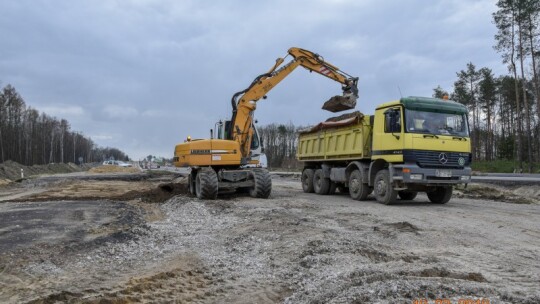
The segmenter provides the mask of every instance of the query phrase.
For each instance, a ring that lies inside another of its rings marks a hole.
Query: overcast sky
[[[83,1],[1,0],[0,8],[0,86],[13,85],[23,97],[27,105],[70,122],[72,130],[84,133],[101,146],[118,147],[135,160],[151,154],[171,158],[174,146],[190,135],[194,138],[206,138],[217,120],[231,116],[230,99],[234,93],[247,87],[254,77],[266,71],[293,46],[314,51],[342,70],[360,79],[357,109],[370,115],[377,104],[397,99],[402,96],[430,96],[437,84],[450,91],[458,71],[471,61],[479,67],[491,67],[496,75],[506,73],[499,56],[493,49],[495,29],[491,15],[496,9],[494,0],[403,1],[377,0],[224,1],[182,0],[159,1],[135,0],[131,1],[95,0]],[[255,115],[261,125],[275,123],[314,124],[335,114],[319,109],[324,101],[341,93],[340,84],[314,73],[299,68],[259,102]]]

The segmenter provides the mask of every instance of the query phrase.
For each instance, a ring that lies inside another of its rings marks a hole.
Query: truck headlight
[[[470,176],[461,176],[461,180],[469,180],[470,178]]]
[[[413,180],[422,180],[423,178],[423,174],[410,174],[410,179]]]

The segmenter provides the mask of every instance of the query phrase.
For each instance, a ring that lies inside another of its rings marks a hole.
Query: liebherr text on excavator
[[[323,105],[323,109],[335,112],[354,108],[358,97],[358,78],[349,75],[341,71],[335,66],[326,62],[320,55],[301,48],[290,48],[285,58],[278,58],[273,66],[268,72],[256,77],[246,89],[234,94],[231,101],[233,110],[231,120],[218,122],[209,139],[189,139],[183,143],[176,145],[174,155],[174,164],[178,167],[191,167],[188,181],[190,193],[201,199],[215,199],[220,189],[240,189],[247,190],[253,198],[268,198],[271,192],[272,184],[269,172],[264,168],[247,168],[246,165],[256,163],[261,151],[260,140],[253,122],[253,116],[257,102],[293,71],[299,66],[320,74],[342,84],[343,95],[333,97]],[[283,65],[287,56],[291,56],[292,60]]]

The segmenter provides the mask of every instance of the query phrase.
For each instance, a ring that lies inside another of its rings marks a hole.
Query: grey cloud
[[[136,159],[151,154],[171,156],[174,145],[188,136],[207,137],[216,120],[230,117],[230,99],[233,93],[244,89],[255,76],[268,70],[276,58],[285,55],[289,47],[296,46],[314,50],[345,71],[360,78],[360,98],[357,108],[370,114],[376,104],[399,98],[398,85],[405,95],[431,95],[431,89],[439,84],[450,90],[456,74],[469,60],[480,66],[489,65],[496,70],[506,71],[492,47],[495,30],[491,22],[491,13],[495,8],[492,1],[374,1],[318,0],[253,2],[246,1],[38,1],[1,1],[0,37],[0,80],[2,85],[9,83],[15,86],[30,106],[46,111],[60,105],[70,109],[82,109],[84,114],[56,111],[57,115],[69,119],[73,129],[93,136],[100,145],[115,145]],[[261,124],[290,122],[306,125],[325,119],[331,114],[319,109],[327,98],[340,93],[340,86],[318,75],[308,73],[300,68],[268,94],[268,99],[260,102],[256,115]]]

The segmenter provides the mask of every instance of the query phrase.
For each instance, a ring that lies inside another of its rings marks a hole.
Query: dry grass
[[[114,172],[123,173],[134,173],[139,172],[141,171],[137,168],[133,167],[123,167],[111,165],[103,165],[105,166],[94,167],[96,168],[92,168],[88,171],[91,173],[116,173]]]

